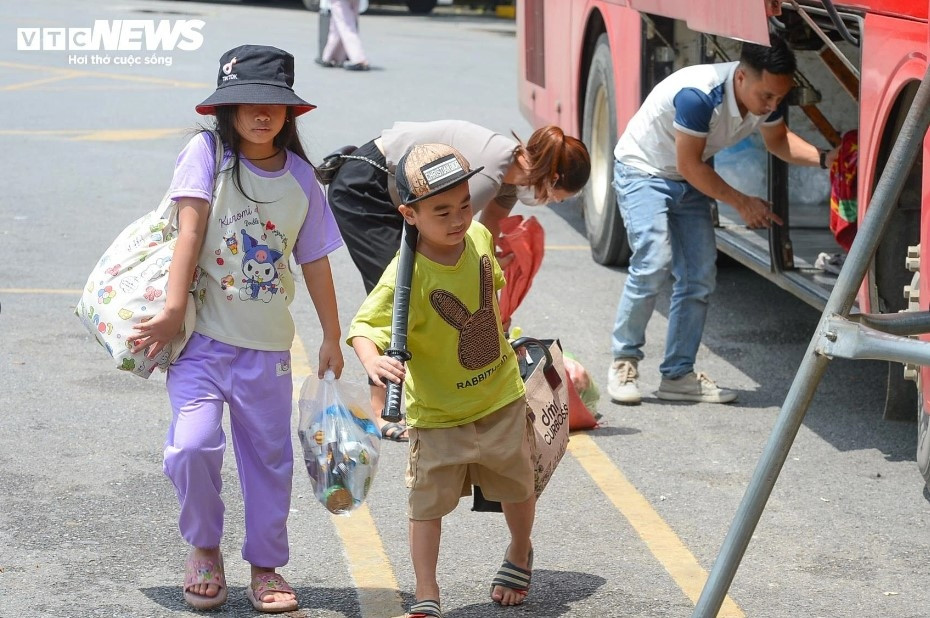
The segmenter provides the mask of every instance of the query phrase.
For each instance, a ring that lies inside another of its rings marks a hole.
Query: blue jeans
[[[709,198],[684,181],[669,180],[650,175],[622,163],[615,162],[613,185],[632,252],[628,275],[617,311],[612,340],[613,357],[642,359],[646,328],[655,307],[657,296],[671,274],[674,279],[669,311],[665,355],[659,370],[664,377],[677,378],[692,371],[704,328],[709,298],[715,286],[716,270],[716,252],[713,224]]]

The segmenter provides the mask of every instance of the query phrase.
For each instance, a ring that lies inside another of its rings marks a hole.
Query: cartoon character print
[[[228,236],[223,237],[227,245],[227,247],[233,255],[238,255],[238,241],[235,233],[232,233]]]
[[[154,281],[160,277],[165,270],[160,264],[150,264],[143,269],[140,275],[141,280],[144,282],[149,282]]]
[[[458,343],[458,360],[465,369],[476,370],[486,366],[499,358],[501,351],[497,320],[493,305],[494,293],[492,264],[488,255],[482,255],[480,262],[480,306],[473,314],[453,293],[439,289],[430,292],[430,303],[436,312],[448,323],[459,332]]]
[[[120,280],[119,286],[122,291],[126,293],[132,292],[138,288],[142,280],[138,276],[132,275],[128,275]]]
[[[273,250],[266,245],[261,245],[252,237],[247,234],[246,230],[242,229],[244,255],[242,261],[242,271],[245,276],[239,295],[241,300],[260,300],[266,303],[270,302],[279,289],[277,282],[279,277],[275,264],[283,255],[281,252]]]

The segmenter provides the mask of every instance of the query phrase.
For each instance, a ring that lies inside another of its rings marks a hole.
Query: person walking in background
[[[320,57],[315,60],[317,64],[329,68],[340,66],[351,71],[366,71],[370,69],[358,32],[358,22],[360,11],[360,0],[328,0],[327,4],[321,1],[321,12],[329,5],[330,17],[329,32],[327,40]]]
[[[665,355],[659,370],[662,376],[657,396],[664,400],[722,403],[734,401],[738,393],[717,386],[707,375],[693,370],[706,319],[709,298],[716,284],[716,245],[710,198],[733,205],[750,228],[763,228],[783,223],[764,199],[739,192],[724,181],[707,161],[717,152],[734,144],[759,128],[768,151],[791,164],[829,168],[837,153],[819,150],[787,128],[785,97],[793,87],[797,60],[785,41],[772,35],[770,47],[748,43],[743,44],[739,62],[690,66],[673,73],[654,88],[627,126],[615,149],[614,185],[619,208],[633,252],[623,292],[617,311],[612,338],[613,361],[608,373],[608,392],[614,403],[640,404],[641,396],[637,381],[647,325],[655,307],[657,295],[671,275],[674,280],[669,311]]]

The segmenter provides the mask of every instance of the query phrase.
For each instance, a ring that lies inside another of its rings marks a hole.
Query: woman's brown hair
[[[529,185],[534,188],[539,199],[549,201],[554,190],[563,190],[571,194],[579,192],[588,181],[590,174],[590,158],[586,147],[579,139],[565,135],[559,126],[549,125],[536,130],[525,144],[514,134],[519,143],[514,152],[514,156],[523,155],[528,165],[527,173]]]

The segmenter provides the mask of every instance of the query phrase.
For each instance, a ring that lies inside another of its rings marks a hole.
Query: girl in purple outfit
[[[170,193],[178,203],[179,233],[173,256],[164,311],[138,327],[131,343],[153,357],[181,331],[187,301],[196,303],[197,321],[192,337],[179,358],[168,370],[167,386],[173,414],[164,450],[164,471],[175,486],[180,505],[179,529],[191,547],[182,594],[191,607],[213,609],[226,601],[227,591],[221,552],[224,506],[221,496],[221,470],[226,442],[222,424],[224,402],[229,408],[231,430],[244,502],[246,533],[241,556],[251,564],[251,581],[246,594],[256,610],[267,612],[293,611],[299,607],[293,590],[275,570],[288,562],[287,518],[290,505],[293,459],[290,430],[293,386],[289,351],[296,331],[289,310],[296,288],[288,264],[291,256],[300,267],[322,328],[323,340],[319,352],[319,376],[331,368],[338,378],[344,365],[334,285],[327,255],[342,244],[335,221],[298,138],[295,117],[314,108],[292,91],[294,59],[289,53],[272,47],[246,45],[231,50],[221,57],[217,91],[196,108],[200,114],[216,116],[216,129],[225,148],[221,173],[215,178],[213,134],[200,131],[179,154]]]

